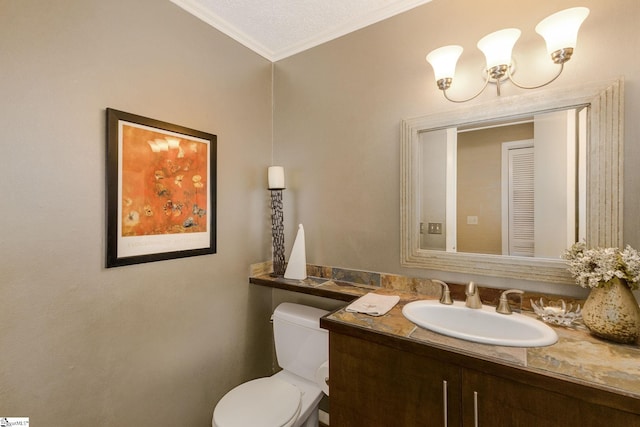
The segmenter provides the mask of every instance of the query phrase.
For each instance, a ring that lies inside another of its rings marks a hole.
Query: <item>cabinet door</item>
[[[332,427],[399,426],[459,427],[461,423],[460,410],[460,369],[441,362],[368,341],[331,332],[330,337],[330,422]]]
[[[578,396],[573,397],[539,388],[526,384],[465,369],[462,374],[462,391],[463,423],[464,427],[532,427],[551,426],[574,427],[640,427],[640,416],[583,400]],[[590,388],[584,386],[584,393],[588,396]]]

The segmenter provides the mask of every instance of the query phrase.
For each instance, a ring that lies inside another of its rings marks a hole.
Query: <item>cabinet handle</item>
[[[474,427],[479,427],[478,410],[478,395],[477,391],[474,391]]]
[[[444,423],[444,427],[448,427],[448,395],[447,390],[448,384],[446,380],[443,380],[443,397]]]

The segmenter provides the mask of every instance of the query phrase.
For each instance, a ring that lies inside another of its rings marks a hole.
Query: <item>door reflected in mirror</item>
[[[586,130],[588,107],[543,113],[500,123],[488,122],[466,126],[419,132],[420,180],[420,249],[530,257],[557,258],[572,244],[585,238]]]

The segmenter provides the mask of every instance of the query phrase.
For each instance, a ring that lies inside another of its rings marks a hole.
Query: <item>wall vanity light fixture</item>
[[[433,67],[437,85],[447,100],[454,102],[465,102],[473,99],[482,93],[489,83],[496,84],[498,97],[500,93],[500,85],[503,80],[508,79],[516,86],[523,89],[535,89],[550,84],[562,73],[564,65],[570,58],[576,45],[577,35],[580,26],[589,14],[589,9],[584,7],[575,7],[555,13],[542,20],[535,29],[545,40],[548,52],[553,62],[560,67],[556,75],[545,83],[533,86],[526,86],[515,82],[512,75],[514,71],[512,57],[512,50],[521,33],[520,29],[512,28],[500,30],[487,35],[476,44],[486,57],[485,82],[480,91],[468,99],[456,100],[449,97],[446,92],[451,85],[455,71],[456,64],[463,51],[463,47],[456,45],[445,46],[431,51],[425,58]]]

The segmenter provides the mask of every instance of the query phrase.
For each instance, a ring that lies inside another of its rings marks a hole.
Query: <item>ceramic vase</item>
[[[582,310],[582,315],[584,323],[589,329],[593,335],[615,342],[631,344],[638,342],[640,335],[640,307],[625,281],[618,278],[614,278],[600,287],[591,290]]]

